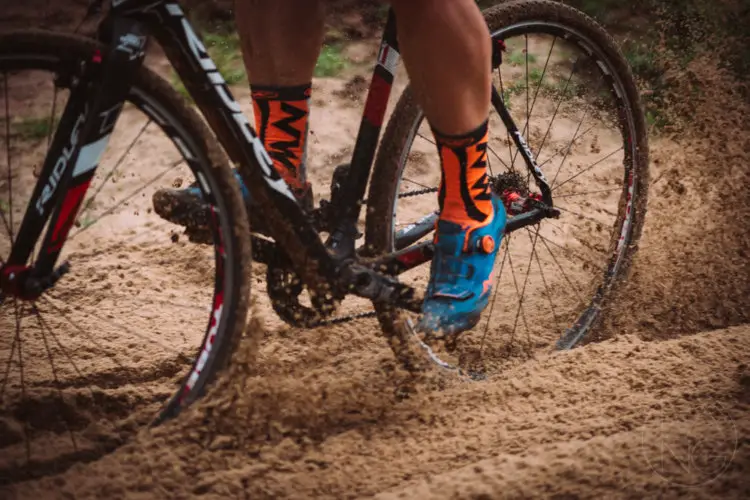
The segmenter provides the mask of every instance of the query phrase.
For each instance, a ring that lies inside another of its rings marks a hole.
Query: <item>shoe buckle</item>
[[[482,237],[477,241],[477,249],[486,254],[491,254],[495,249],[495,242],[494,238],[490,235],[486,235]]]

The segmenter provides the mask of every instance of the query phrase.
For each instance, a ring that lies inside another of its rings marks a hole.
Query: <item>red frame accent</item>
[[[63,201],[60,213],[53,231],[47,253],[51,254],[60,250],[65,242],[91,182],[91,178],[83,183],[68,190]]]

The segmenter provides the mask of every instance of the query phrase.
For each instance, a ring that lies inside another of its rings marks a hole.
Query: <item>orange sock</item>
[[[453,222],[470,229],[484,225],[493,212],[489,182],[487,174],[487,156],[488,122],[486,121],[473,131],[459,136],[447,136],[433,130],[441,160],[442,177],[439,195],[440,219]]]
[[[255,120],[259,136],[269,154],[278,173],[298,196],[302,196],[307,188],[303,163],[305,161],[311,84],[290,87],[251,85]]]

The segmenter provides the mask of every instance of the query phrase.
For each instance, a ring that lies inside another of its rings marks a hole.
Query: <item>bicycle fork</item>
[[[70,85],[70,96],[50,146],[40,175],[12,247],[9,259],[0,269],[0,302],[4,296],[12,296],[27,300],[34,300],[58,281],[70,269],[67,262],[55,268],[63,246],[74,223],[121,111],[132,81],[132,76],[143,61],[147,39],[140,25],[131,19],[115,19],[111,27],[111,44],[105,54],[97,49],[86,63],[73,74],[65,74],[58,77],[68,79],[57,83]],[[48,220],[49,224],[35,263],[28,263],[36,244]],[[109,33],[101,32],[100,36],[110,42]]]

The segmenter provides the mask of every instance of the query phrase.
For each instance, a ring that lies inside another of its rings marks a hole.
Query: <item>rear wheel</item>
[[[457,355],[472,368],[485,370],[510,359],[518,359],[554,344],[563,350],[578,345],[593,328],[618,282],[625,276],[639,238],[645,214],[648,178],[648,144],[644,118],[632,72],[614,42],[593,20],[565,5],[545,0],[527,0],[500,4],[484,12],[495,44],[505,43],[502,65],[493,72],[493,84],[550,183],[556,208],[561,211],[560,219],[548,219],[505,236],[496,264],[493,296],[480,324],[461,338]],[[408,87],[399,101],[385,133],[373,173],[369,196],[366,236],[367,245],[377,253],[393,252],[400,233],[423,217],[438,210],[437,193],[440,180],[439,158],[427,123]],[[509,189],[523,195],[538,192],[531,175],[495,109],[490,111],[489,170],[498,195]],[[381,308],[379,318],[386,333],[392,336],[407,315]],[[424,289],[429,271],[427,264],[399,276],[401,280]],[[425,229],[423,239],[432,237]]]
[[[55,472],[79,460],[94,458],[124,442],[139,426],[169,418],[198,397],[226,361],[242,335],[248,309],[250,245],[246,213],[236,183],[223,156],[205,125],[166,82],[145,68],[139,72],[60,259],[69,261],[72,269],[53,288],[33,302],[6,295],[0,307],[0,484]],[[56,127],[81,63],[90,59],[98,46],[91,41],[63,35],[38,32],[4,34],[0,38],[0,267],[8,257]],[[182,234],[182,229],[159,218],[152,210],[152,193],[163,184],[186,185],[196,182],[213,208],[208,245],[192,245]]]

